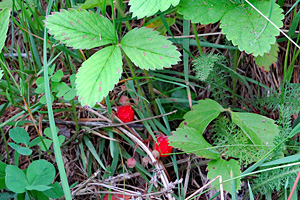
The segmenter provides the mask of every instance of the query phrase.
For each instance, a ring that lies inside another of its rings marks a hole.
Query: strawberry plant
[[[123,105],[125,106],[121,106],[117,108],[117,116],[121,121],[125,123],[133,121],[134,117],[134,112],[131,106],[129,105]]]
[[[159,153],[160,157],[165,157],[170,156],[168,155],[172,152],[173,148],[173,147],[169,145],[169,141],[167,136],[166,136],[161,135],[157,136],[157,144],[155,141],[155,145],[154,150],[157,150]]]

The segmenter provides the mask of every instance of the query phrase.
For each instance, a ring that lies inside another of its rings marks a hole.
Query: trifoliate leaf
[[[180,61],[180,53],[177,51],[175,46],[171,44],[171,42],[167,40],[164,36],[158,35],[158,32],[145,28],[138,29],[134,29],[128,32],[121,41],[122,48],[127,55],[135,65],[143,69],[159,69],[171,67],[171,65],[177,64],[178,61]]]
[[[262,55],[270,51],[270,45],[276,42],[275,36],[279,35],[279,31],[270,23],[265,27],[267,20],[263,17],[255,10],[251,6],[247,4],[243,4],[240,6],[238,6],[226,13],[222,19],[220,27],[222,28],[222,32],[226,35],[227,39],[232,40],[233,45],[238,45],[239,49],[249,54],[253,53],[254,56]],[[281,20],[285,17],[281,14],[283,10],[276,4],[274,4],[271,15],[270,19],[276,26],[280,28],[283,24]],[[270,7],[270,3],[266,1],[258,1],[252,4],[266,16],[269,16]]]
[[[10,9],[8,8],[3,9],[0,13],[0,52],[1,52],[5,42],[7,35],[9,21],[10,13]]]
[[[231,174],[232,173],[234,178],[240,176],[241,172],[240,167],[237,161],[232,159],[228,161],[221,159],[217,159],[219,160],[212,160],[208,163],[208,167],[207,168],[208,172],[207,177],[211,180],[215,178],[220,175],[221,175],[223,181],[231,179],[230,173]],[[227,182],[223,182],[223,187],[224,191],[231,193],[231,183],[232,182],[228,181]],[[215,187],[219,192],[220,190],[220,184],[218,180],[215,180],[211,185]],[[241,187],[241,183],[240,179],[235,179],[236,191],[238,191]]]
[[[116,34],[114,34],[114,29],[109,19],[103,17],[98,14],[93,12],[89,12],[85,10],[70,10],[68,11],[64,10],[61,12],[55,12],[51,15],[47,16],[45,23],[47,28],[49,29],[49,33],[54,35],[55,39],[59,40],[63,43],[70,47],[77,48],[85,49],[89,49],[100,46],[108,44],[117,41]]]
[[[182,0],[179,5],[178,13],[182,14],[186,20],[192,20],[192,23],[198,23],[205,24],[214,23],[218,21],[228,12],[232,9],[236,7],[236,5],[230,1],[228,0]]]
[[[213,148],[212,145],[207,142],[203,136],[204,135],[196,130],[197,129],[191,128],[187,126],[183,128],[179,128],[174,131],[171,136],[168,137],[170,145],[176,148],[182,149],[184,151],[188,153],[195,153],[197,156],[209,159],[218,159],[220,156],[217,150],[218,149]]]
[[[270,66],[274,63],[276,63],[278,58],[277,59],[279,48],[277,43],[276,43],[272,45],[271,44],[271,49],[269,53],[265,53],[263,54],[265,55],[261,56],[254,57],[255,63],[264,71],[270,71]]]
[[[130,11],[130,12],[134,12],[133,13],[132,17],[138,16],[136,17],[141,18],[148,16],[149,17],[153,15],[160,10],[160,11],[164,11],[168,9],[171,5],[175,6],[178,5],[178,4],[180,0],[130,0],[129,3],[130,6],[131,4]]]
[[[185,120],[181,123],[179,127],[182,128],[185,126],[191,127],[195,129],[202,134],[209,123],[213,120],[219,116],[219,115],[224,109],[222,106],[215,101],[210,99],[204,99],[206,100],[202,100],[198,101],[198,104],[197,104],[192,107],[192,111],[187,112],[184,116]]]
[[[109,46],[97,52],[82,64],[82,66],[78,71],[76,80],[76,84],[77,94],[82,105],[86,105],[92,108],[97,102],[101,102],[103,98],[107,96],[109,92],[113,89],[115,84],[117,83],[121,76],[122,72],[122,60],[121,51],[118,46]]]
[[[271,119],[254,113],[243,113],[231,112],[231,114],[232,122],[239,126],[254,145],[259,145],[259,147],[257,148],[264,147],[269,147],[273,145],[274,138],[279,135],[279,131],[278,126],[273,122],[275,121]]]

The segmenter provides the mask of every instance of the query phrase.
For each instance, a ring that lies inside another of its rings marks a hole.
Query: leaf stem
[[[203,55],[204,54],[201,47],[200,41],[198,36],[197,29],[195,23],[192,23],[192,26],[194,33],[198,48],[200,55]]]

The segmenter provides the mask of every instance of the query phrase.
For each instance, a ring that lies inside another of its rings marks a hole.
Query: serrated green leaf
[[[210,99],[204,99],[206,100],[202,100],[198,101],[198,104],[197,104],[192,107],[192,111],[187,112],[183,117],[185,120],[181,123],[179,127],[182,128],[185,126],[191,127],[195,129],[202,134],[210,122],[220,115],[219,114],[225,109],[222,106],[215,101]]]
[[[178,5],[178,4],[180,0],[130,0],[129,3],[130,6],[131,4],[130,11],[133,13],[132,17],[142,18],[147,16],[149,17],[153,15],[160,10],[160,11],[164,11],[168,9],[171,5],[175,6]]]
[[[1,11],[0,12],[0,51],[1,53],[3,46],[4,48],[4,45],[7,35],[9,20],[10,14],[10,10],[9,8],[5,8]]]
[[[188,20],[192,20],[192,23],[198,23],[205,24],[214,23],[222,19],[223,16],[232,9],[233,9],[237,6],[235,4],[228,0],[182,0],[179,5],[178,13],[182,14],[184,18]]]
[[[163,36],[159,35],[159,33],[150,29],[144,28],[134,29],[128,32],[121,41],[122,48],[127,55],[136,66],[143,69],[153,69],[151,70],[157,69],[168,68],[180,61],[180,53],[177,51],[175,46]]]
[[[279,48],[277,43],[271,45],[271,48],[269,53],[265,53],[263,54],[265,55],[261,56],[254,57],[255,63],[264,71],[270,71],[270,66],[274,63],[276,63],[278,58],[277,59]]]
[[[232,122],[239,126],[254,145],[259,145],[259,149],[261,147],[269,147],[273,145],[274,138],[279,135],[279,131],[278,127],[275,123],[275,121],[267,117],[252,113],[243,113],[231,112],[231,114]]]
[[[71,10],[67,11],[65,10],[61,12],[56,12],[51,15],[47,16],[45,23],[47,28],[49,29],[49,33],[53,34],[55,38],[68,46],[75,48],[85,49],[89,49],[100,46],[112,43],[117,41],[116,34],[114,34],[114,30],[111,22],[107,18],[103,17],[98,14],[93,12],[89,12],[85,10]]]
[[[92,107],[97,103],[95,102],[101,102],[103,98],[107,96],[109,92],[113,89],[115,84],[118,83],[122,73],[122,60],[121,51],[118,46],[109,46],[97,52],[82,64],[82,67],[78,70],[76,82],[77,94],[82,105],[86,105]]]
[[[26,131],[26,130],[20,127],[15,127],[17,128],[11,129],[9,131],[9,135],[12,140],[18,144],[21,143],[26,144],[24,145],[28,146],[30,139],[29,135]]]
[[[87,9],[91,8],[98,7],[102,8],[104,4],[105,0],[87,0],[83,3],[85,4],[82,4],[80,8],[83,9]],[[106,0],[106,5],[111,5],[111,1],[110,0]]]
[[[208,167],[207,168],[208,172],[207,177],[211,180],[215,178],[220,175],[222,176],[222,180],[224,181],[230,179],[231,179],[230,173],[232,172],[234,177],[236,177],[240,176],[241,172],[240,167],[237,161],[232,159],[228,161],[221,159],[217,159],[219,160],[212,160],[208,163]],[[231,193],[231,182],[229,181],[224,183],[223,182],[223,187],[224,191]],[[237,191],[241,188],[241,180],[239,179],[235,179],[236,192]],[[210,185],[214,186],[219,192],[220,190],[220,184],[218,180],[217,180]]]
[[[204,135],[196,130],[197,129],[191,128],[187,126],[183,128],[179,128],[174,131],[171,136],[168,137],[170,145],[176,148],[178,148],[189,153],[195,153],[197,156],[209,159],[218,159],[220,156],[218,152],[215,148],[211,147],[213,146],[207,142],[203,136]]]
[[[32,151],[32,150],[26,147],[23,147],[17,144],[13,143],[8,143],[8,145],[19,153],[19,154],[24,155],[31,155]]]
[[[238,6],[226,13],[222,19],[220,27],[222,28],[222,33],[224,33],[229,40],[232,40],[233,45],[238,45],[238,48],[242,51],[244,51],[249,54],[253,53],[254,56],[262,55],[270,51],[270,45],[276,43],[276,36],[279,35],[279,31],[271,24],[269,23],[265,29],[265,27],[267,20],[263,17],[255,10],[251,6],[247,4],[243,4],[243,6]],[[276,3],[273,7],[270,19],[274,24],[280,28],[283,24],[281,20],[285,17],[282,14],[283,11]],[[269,2],[263,1],[257,1],[252,4],[266,16],[269,16],[270,6]],[[262,29],[264,31],[261,33]]]
[[[54,179],[55,175],[55,170],[54,166],[50,163],[43,159],[41,159],[32,162],[27,169],[26,174],[28,182],[31,186],[45,185],[49,185]]]
[[[30,185],[29,184],[26,176],[24,172],[16,166],[12,165],[8,165],[6,168],[5,173],[6,171],[5,181],[7,188],[12,191],[16,193],[23,193],[26,191],[25,187]]]

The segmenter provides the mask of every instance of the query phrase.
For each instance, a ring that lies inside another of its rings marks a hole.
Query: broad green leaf
[[[55,72],[56,73],[52,75],[51,80],[51,81],[56,82],[60,82],[62,77],[63,77],[63,73],[62,70],[59,70]]]
[[[9,135],[12,140],[18,144],[21,143],[25,144],[27,147],[29,144],[30,138],[28,133],[27,133],[25,129],[19,127],[15,127],[17,128],[11,129],[9,131]]]
[[[93,55],[87,60],[83,63],[81,68],[79,68],[77,75],[76,84],[77,94],[82,105],[86,105],[92,108],[97,102],[101,102],[103,98],[107,96],[109,92],[113,89],[115,84],[118,83],[122,73],[122,60],[121,51],[118,46],[109,46],[97,52]]]
[[[19,154],[24,155],[31,155],[32,151],[32,150],[26,147],[23,147],[17,144],[13,143],[8,143],[8,145],[19,153]]]
[[[52,135],[50,127],[48,127],[44,129],[44,136],[45,134],[48,138],[52,139]],[[56,134],[58,134],[59,130],[59,128],[58,127],[54,127],[56,128]]]
[[[269,147],[273,145],[274,138],[279,135],[279,131],[278,126],[274,123],[275,121],[271,119],[257,114],[251,113],[243,113],[231,112],[231,116],[232,120],[235,124],[241,128],[246,135],[251,141],[254,145],[260,145],[260,147],[264,147],[267,146]]]
[[[70,10],[68,11],[64,10],[61,12],[56,12],[51,15],[47,16],[45,23],[47,28],[49,29],[49,33],[53,34],[55,38],[70,47],[84,49],[89,49],[100,46],[108,44],[117,41],[116,34],[114,34],[114,30],[112,25],[109,19],[103,17],[98,14],[93,12],[89,12],[85,10]]]
[[[171,5],[175,6],[178,5],[178,4],[180,0],[130,0],[129,3],[130,6],[131,4],[130,11],[133,13],[132,17],[142,18],[147,16],[149,17],[153,15],[160,10],[160,11],[164,11],[168,9]]]
[[[279,48],[277,43],[271,45],[271,48],[269,53],[265,53],[263,54],[265,55],[261,56],[254,57],[255,63],[264,71],[270,71],[270,67],[272,64],[277,62],[277,60]]]
[[[48,139],[43,139],[44,143],[44,145],[40,140],[40,144],[39,142],[38,145],[42,151],[46,151],[49,150],[50,147],[52,143],[52,140]],[[46,149],[44,146],[45,143]]]
[[[279,31],[271,24],[269,23],[265,29],[264,28],[268,21],[263,17],[255,10],[251,6],[247,4],[243,4],[243,6],[238,6],[226,13],[222,19],[220,27],[222,28],[222,32],[226,35],[227,39],[232,40],[233,45],[238,45],[238,48],[242,51],[244,51],[249,54],[253,53],[254,56],[261,56],[265,53],[270,52],[270,45],[276,43],[276,36],[279,35]],[[270,20],[277,26],[281,28],[283,24],[281,20],[285,17],[282,14],[282,10],[276,3],[273,7]],[[252,4],[266,16],[269,16],[270,7],[270,3],[266,1],[257,1]]]
[[[179,128],[174,131],[171,136],[168,137],[170,145],[176,148],[182,149],[184,151],[188,153],[195,153],[197,156],[209,159],[218,159],[220,156],[217,150],[218,149],[213,148],[212,145],[207,142],[203,136],[204,135],[196,130],[196,129],[186,126],[183,128]]]
[[[45,195],[51,198],[56,199],[62,197],[64,194],[62,189],[59,183],[57,182],[53,183],[55,184],[48,185],[52,187],[52,188],[43,192]]]
[[[121,41],[121,46],[124,51],[134,64],[140,68],[145,69],[153,69],[151,70],[157,69],[168,68],[180,61],[180,53],[176,50],[176,46],[172,45],[172,43],[163,36],[159,35],[158,32],[145,28],[140,28],[138,29],[134,29],[128,32]]]
[[[26,173],[27,178],[30,185],[31,186],[48,185],[54,180],[55,174],[55,170],[54,166],[50,163],[43,159],[38,160],[34,161],[33,161],[29,166]]]
[[[56,95],[57,97],[61,97],[65,95],[65,94],[71,90],[71,88],[64,82],[62,82],[58,87],[58,93]]]
[[[5,42],[7,35],[9,20],[10,14],[10,10],[9,8],[5,8],[1,11],[0,12],[0,52],[1,52]]]
[[[224,181],[230,179],[231,179],[230,173],[232,172],[234,178],[240,176],[241,172],[240,167],[237,161],[233,159],[232,159],[228,161],[221,159],[217,159],[219,160],[211,160],[208,164],[207,168],[208,172],[207,177],[211,180],[215,178],[220,175],[222,176],[222,180]],[[223,187],[224,191],[231,193],[231,183],[232,182],[228,181],[224,183],[223,182]],[[241,180],[239,179],[235,179],[236,192],[237,191],[241,188]],[[210,185],[214,186],[219,192],[220,188],[220,184],[218,180],[217,180]]]
[[[4,163],[0,161],[0,189],[2,189],[6,188],[5,181],[5,171],[7,164]]]
[[[182,14],[184,18],[188,20],[192,20],[192,23],[198,23],[205,24],[214,23],[218,21],[228,12],[230,13],[230,10],[235,8],[236,6],[234,3],[229,0],[182,0],[179,5],[178,13]]]
[[[45,191],[51,189],[51,187],[50,186],[42,185],[34,185],[32,186],[27,186],[26,189],[29,190],[30,190]]]
[[[197,102],[199,103],[195,105],[191,108],[194,110],[187,112],[184,116],[185,120],[181,123],[179,127],[182,128],[185,126],[191,127],[195,129],[200,133],[202,134],[210,122],[219,116],[219,115],[224,109],[222,106],[215,101],[210,99],[204,99],[206,100],[201,100]]]
[[[86,0],[83,5],[82,4],[80,8],[83,9],[87,9],[91,8],[98,7],[102,8],[105,2],[106,1],[106,5],[111,5],[111,1],[110,0]]]
[[[16,166],[12,165],[8,165],[6,168],[5,173],[6,171],[5,181],[7,188],[12,191],[16,193],[23,193],[26,191],[26,187],[30,185],[29,184],[28,181],[24,172]]]

